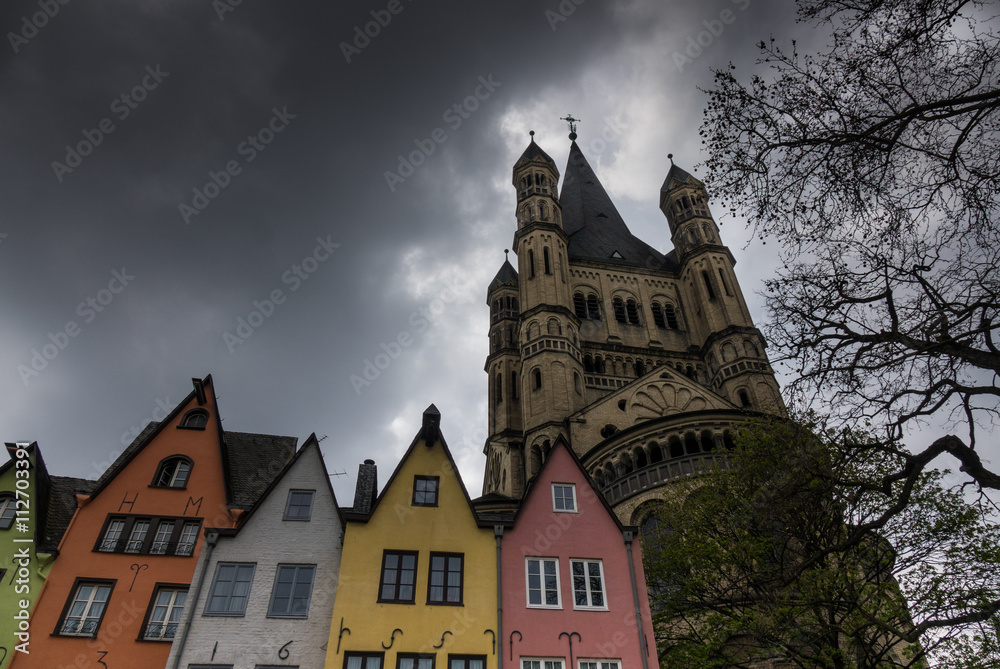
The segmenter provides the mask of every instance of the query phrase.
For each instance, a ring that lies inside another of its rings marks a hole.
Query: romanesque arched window
[[[612,302],[614,315],[616,321],[622,323],[626,323],[627,320],[625,308],[623,300],[619,297],[615,297]]]
[[[577,292],[573,295],[574,311],[576,316],[581,319],[587,319],[587,310],[585,298],[581,292]]]
[[[601,317],[599,306],[599,302],[596,294],[592,293],[587,296],[587,305],[588,317],[592,319],[599,320]]]
[[[628,299],[626,303],[626,312],[629,323],[635,325],[640,324],[639,315],[639,311],[637,303],[635,299]]]
[[[655,325],[659,328],[666,329],[667,326],[665,320],[663,311],[659,302],[655,301],[651,303],[651,309]]]

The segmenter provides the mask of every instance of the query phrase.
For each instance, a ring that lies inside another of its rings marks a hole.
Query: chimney
[[[352,512],[356,513],[365,514],[371,513],[377,494],[377,468],[374,460],[367,459],[359,466],[359,470],[354,501]]]

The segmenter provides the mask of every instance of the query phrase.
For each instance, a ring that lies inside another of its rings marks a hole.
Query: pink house
[[[658,669],[637,528],[623,526],[593,484],[574,453],[559,438],[526,493],[512,526],[504,528],[501,541],[502,617],[499,638],[503,659],[502,669]]]

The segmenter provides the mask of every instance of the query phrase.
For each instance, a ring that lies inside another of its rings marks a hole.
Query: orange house
[[[42,668],[49,669],[107,669],[164,668],[203,542],[203,527],[234,527],[244,510],[250,508],[295,451],[295,438],[228,432],[222,430],[211,375],[202,380],[194,379],[194,390],[160,423],[151,423],[102,475],[91,495],[77,495],[78,507],[59,547],[59,555],[44,585],[30,621],[30,655],[17,653],[11,666],[16,669]]]

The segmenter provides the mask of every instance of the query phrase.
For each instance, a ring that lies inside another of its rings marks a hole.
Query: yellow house
[[[329,669],[497,669],[497,654],[501,647],[496,635],[497,609],[496,541],[491,524],[479,522],[454,461],[440,433],[440,414],[432,404],[423,414],[423,425],[379,496],[375,499],[374,463],[368,460],[361,468],[354,508],[348,513],[337,594],[325,666]]]

